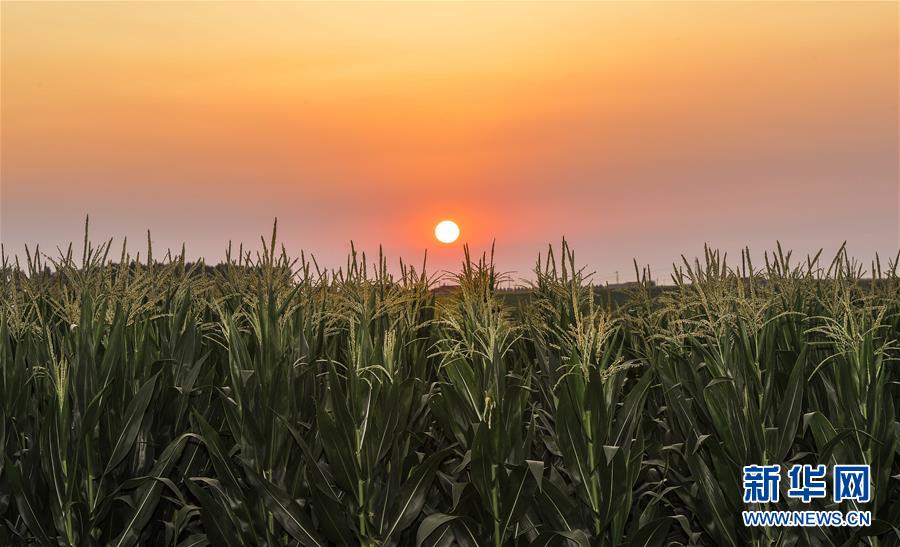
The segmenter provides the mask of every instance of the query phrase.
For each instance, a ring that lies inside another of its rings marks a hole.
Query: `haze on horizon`
[[[892,2],[302,3],[2,2],[0,16],[0,239],[9,254],[39,243],[45,252],[81,239],[84,216],[90,213],[94,240],[128,237],[139,251],[150,228],[155,250],[187,246],[189,256],[220,260],[229,240],[255,246],[278,216],[280,238],[292,253],[304,249],[328,266],[342,265],[352,239],[360,249],[418,263],[427,247],[430,270],[457,269],[465,241],[479,254],[496,238],[498,267],[526,277],[539,253],[566,235],[580,259],[608,282],[616,270],[629,279],[633,256],[662,275],[679,255],[702,255],[704,243],[736,254],[745,245],[760,254],[778,241],[799,255],[824,247],[828,255],[846,239],[851,253],[868,263],[876,252],[892,258],[900,248],[899,3]],[[433,238],[434,225],[445,217],[457,221],[463,233],[455,245],[442,245]]]

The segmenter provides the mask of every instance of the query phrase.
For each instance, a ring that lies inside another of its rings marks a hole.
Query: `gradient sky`
[[[823,247],[831,253],[846,239],[852,253],[867,260],[877,252],[893,256],[900,247],[900,176],[898,162],[898,30],[900,6],[897,2],[437,3],[129,3],[125,2],[21,3],[0,3],[0,130],[0,237],[9,253],[39,242],[45,251],[80,238],[84,215],[90,213],[94,239],[127,236],[135,252],[151,228],[155,250],[187,243],[188,255],[220,260],[229,239],[255,244],[277,215],[282,239],[290,251],[311,250],[325,264],[338,265],[354,240],[360,248],[418,261],[427,247],[432,268],[454,267],[462,255],[461,245],[441,246],[431,236],[435,222],[448,217],[460,223],[463,239],[480,252],[496,237],[499,267],[526,277],[538,253],[565,235],[602,282],[630,270],[633,256],[660,275],[680,254],[699,255],[705,242],[734,253],[745,244],[760,252],[780,242],[800,254]]]

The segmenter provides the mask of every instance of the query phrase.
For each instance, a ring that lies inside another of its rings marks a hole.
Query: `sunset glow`
[[[633,256],[664,271],[680,253],[701,254],[703,242],[734,251],[746,245],[761,252],[779,240],[800,253],[824,247],[832,251],[845,239],[856,256],[896,253],[900,236],[898,208],[898,4],[837,2],[566,2],[488,3],[2,2],[2,236],[8,250],[39,242],[46,249],[78,238],[85,214],[91,214],[95,237],[141,241],[150,228],[157,248],[178,248],[187,239],[189,255],[221,259],[228,240],[254,242],[276,218],[288,250],[307,249],[327,264],[340,264],[352,239],[359,248],[412,258],[427,254],[434,268],[456,267],[462,247],[439,245],[425,228],[450,209],[477,253],[496,243],[502,268],[527,275],[538,252],[564,235],[601,274],[630,270]]]

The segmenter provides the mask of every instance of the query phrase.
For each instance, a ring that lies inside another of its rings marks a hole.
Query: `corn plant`
[[[381,253],[374,262],[352,248],[345,267],[328,271],[304,254],[292,259],[273,233],[256,251],[230,246],[223,264],[188,263],[183,250],[158,256],[150,244],[138,254],[91,242],[86,232],[79,257],[70,245],[53,257],[28,247],[21,259],[0,250],[0,545],[365,546],[850,545],[900,545],[900,282],[896,259],[863,267],[842,248],[831,263],[816,255],[799,260],[779,247],[757,266],[746,249],[735,265],[714,249],[673,266],[671,285],[658,288],[636,264],[637,281],[626,288],[596,288],[566,242],[539,259],[529,288],[514,295],[497,289],[504,280],[489,256],[466,258],[459,273],[436,276],[402,263],[397,276]],[[782,493],[780,501],[757,507],[742,502],[741,468],[746,464],[870,464],[873,496],[870,503],[799,502]],[[875,522],[864,528],[748,528],[739,520],[742,509],[870,510]],[[451,291],[434,291],[438,279],[456,285]]]
[[[534,305],[535,319],[529,322],[533,329],[531,335],[546,382],[546,402],[552,436],[549,442],[554,444],[562,458],[561,475],[567,479],[558,484],[550,480],[540,498],[555,527],[544,532],[545,537],[577,538],[594,545],[619,545],[622,541],[626,525],[632,516],[632,494],[643,464],[642,408],[653,377],[648,369],[629,380],[628,370],[642,366],[638,361],[625,361],[620,326],[610,311],[597,305],[593,288],[586,281],[583,269],[576,269],[574,254],[563,240],[559,272],[551,248],[545,265],[537,264]],[[667,523],[653,521],[646,530],[662,530]]]

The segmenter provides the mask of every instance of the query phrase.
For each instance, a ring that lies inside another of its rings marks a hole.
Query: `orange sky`
[[[436,245],[431,229],[443,217],[457,219],[467,242],[482,250],[496,237],[501,267],[526,275],[537,253],[566,234],[583,260],[603,276],[629,268],[633,256],[660,269],[683,253],[697,255],[705,242],[731,250],[746,244],[761,251],[779,240],[801,253],[823,246],[833,251],[845,238],[856,255],[895,254],[900,246],[900,186],[898,174],[898,4],[834,2],[652,3],[127,3],[2,3],[0,84],[2,239],[8,250],[39,242],[47,249],[79,237],[83,216],[90,212],[97,239],[126,235],[134,242],[150,227],[157,247],[178,247],[187,239],[189,253],[219,260],[228,239],[256,242],[276,215],[289,250],[306,249],[335,265],[354,239],[361,248],[417,259],[427,246],[437,268],[452,267],[461,255],[461,247]]]

